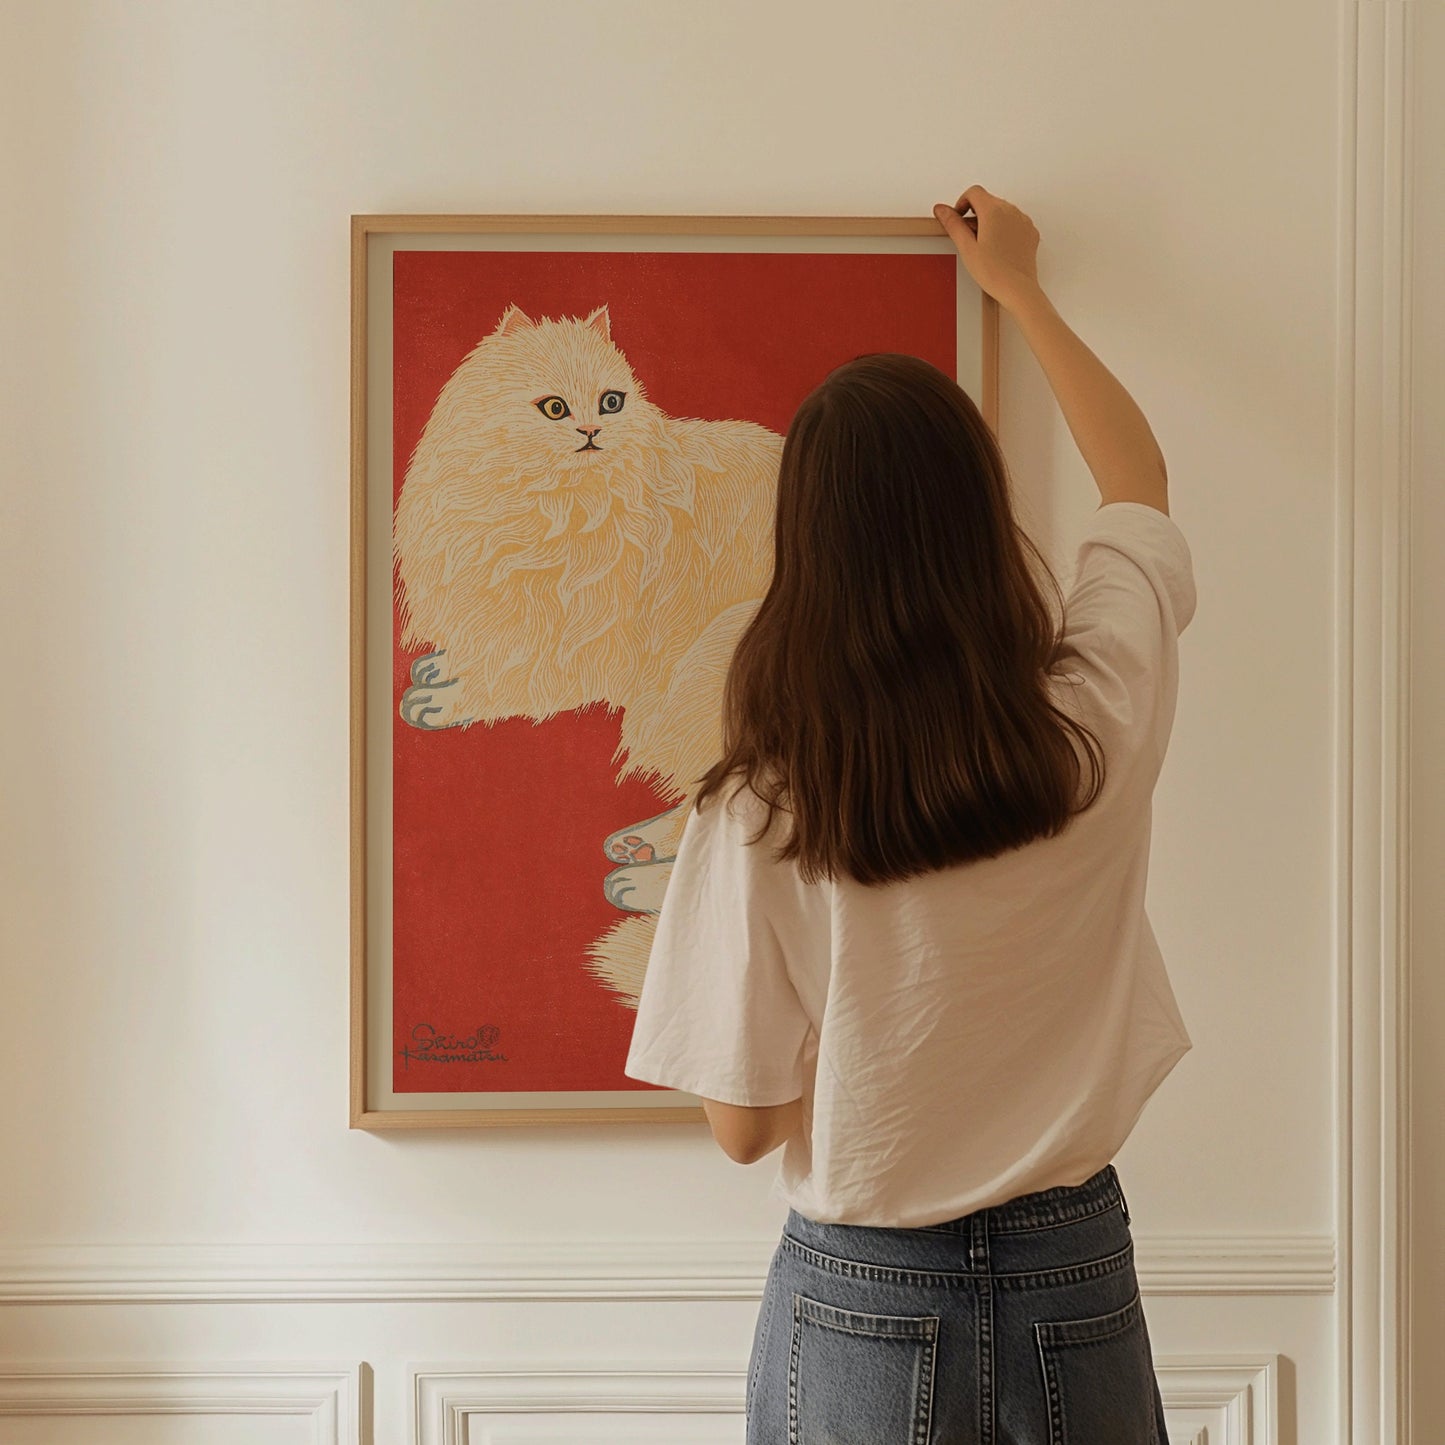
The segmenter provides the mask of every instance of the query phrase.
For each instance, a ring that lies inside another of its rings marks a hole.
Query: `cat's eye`
[[[545,416],[554,420],[563,419],[571,414],[565,400],[559,396],[552,395],[539,400],[536,404]]]
[[[625,393],[619,390],[606,390],[600,398],[599,409],[602,414],[615,414],[621,410],[625,399]]]

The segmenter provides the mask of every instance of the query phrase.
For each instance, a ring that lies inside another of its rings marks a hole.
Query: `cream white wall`
[[[740,1440],[741,1379],[766,1258],[782,1221],[769,1162],[739,1169],[697,1127],[578,1127],[378,1136],[347,1130],[348,815],[348,215],[358,211],[921,213],[977,180],[1024,205],[1041,229],[1040,274],[1058,307],[1141,401],[1170,461],[1171,505],[1193,547],[1201,604],[1185,640],[1177,729],[1156,799],[1150,909],[1196,1046],[1157,1095],[1118,1162],[1131,1205],[1155,1350],[1177,1402],[1188,1384],[1184,1356],[1216,1356],[1219,1399],[1267,1377],[1280,1394],[1281,1441],[1343,1441],[1336,1415],[1335,1160],[1336,776],[1336,434],[1342,44],[1354,12],[1318,3],[857,3],[530,0],[526,3],[0,2],[5,149],[0,434],[4,481],[3,939],[0,1062],[6,1175],[0,1223],[0,1368],[238,1364],[260,1397],[298,1360],[330,1372],[310,1415],[197,1418],[193,1440],[355,1438],[354,1399],[374,1396],[376,1441],[408,1439],[410,1368],[723,1371],[722,1381],[625,1379],[623,1397],[677,1394],[684,1419],[655,1434],[573,1416],[569,1438]],[[1026,516],[1064,574],[1095,490],[1026,346],[1005,324],[1001,429]],[[0,1445],[31,1437],[4,1404],[30,1386],[0,1379]],[[89,1440],[83,1418],[53,1417],[45,1440]],[[574,1403],[581,1386],[563,1377],[541,1394]]]

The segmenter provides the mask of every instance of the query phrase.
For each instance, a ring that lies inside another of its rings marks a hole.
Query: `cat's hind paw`
[[[679,804],[653,817],[614,832],[604,839],[603,850],[608,859],[618,864],[651,863],[672,859],[675,855],[684,807]]]
[[[604,880],[604,893],[609,903],[618,908],[633,913],[655,913],[660,911],[673,864],[671,859],[665,862],[640,864],[616,868]]]
[[[609,839],[606,851],[609,858],[621,864],[636,863],[651,863],[655,861],[655,851],[653,845],[637,833],[626,833]]]

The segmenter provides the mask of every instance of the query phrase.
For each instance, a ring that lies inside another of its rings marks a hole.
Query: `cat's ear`
[[[606,302],[593,311],[585,320],[585,324],[592,327],[606,341],[610,342],[610,321]]]
[[[515,303],[507,306],[493,334],[499,336],[505,336],[523,327],[536,325]]]

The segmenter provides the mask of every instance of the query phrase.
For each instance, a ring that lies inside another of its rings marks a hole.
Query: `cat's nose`
[[[580,426],[575,429],[582,433],[590,437],[594,436],[601,430],[600,425],[592,426]]]

